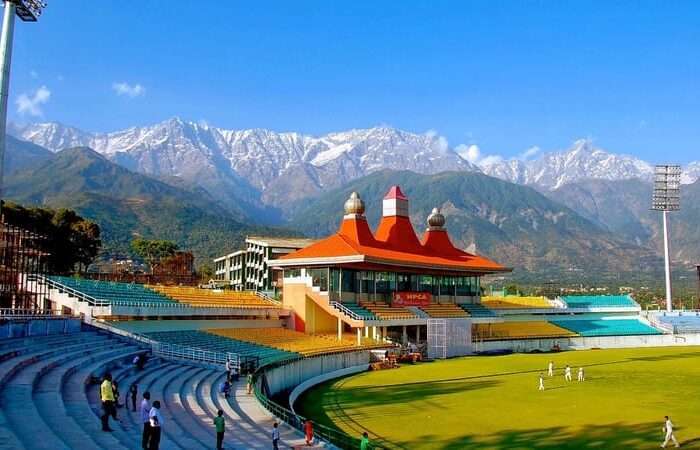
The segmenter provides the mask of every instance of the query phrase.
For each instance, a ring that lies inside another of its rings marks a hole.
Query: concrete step
[[[79,339],[82,337],[87,338],[96,336],[98,333],[90,331],[91,332],[84,332],[38,336],[23,337],[4,339],[0,339],[0,353],[13,348],[21,348],[21,347],[46,345],[55,342]]]
[[[213,401],[213,396],[219,395],[224,396],[218,392],[219,379],[223,381],[224,377],[220,371],[211,371],[207,376],[202,379],[197,388],[196,395],[198,404],[210,417],[215,417],[220,407]],[[226,423],[225,444],[226,448],[237,449],[241,449],[256,448],[258,439],[259,440],[265,436],[259,436],[254,443],[248,441],[249,436],[245,433],[241,433],[239,430],[240,425],[236,423],[232,417],[224,412],[224,416]],[[263,448],[269,448],[269,445]]]
[[[182,430],[173,419],[169,405],[165,400],[165,387],[174,379],[181,376],[193,367],[173,363],[168,365],[166,369],[162,371],[155,377],[151,378],[145,388],[151,393],[151,403],[156,400],[161,400],[161,410],[165,423],[162,432],[162,438],[164,438],[173,445],[184,450],[203,448],[198,443],[190,438],[185,430]]]
[[[81,429],[88,433],[99,446],[95,448],[119,448],[140,449],[140,443],[133,442],[134,445],[128,445],[120,440],[115,433],[108,433],[102,432],[98,414],[93,411],[88,400],[86,388],[95,392],[95,399],[97,399],[99,387],[87,384],[92,374],[97,373],[102,373],[110,369],[113,373],[123,368],[125,364],[129,364],[135,352],[131,351],[127,355],[114,359],[108,359],[100,361],[68,374],[62,382],[61,391],[62,402],[67,416]],[[124,417],[121,422],[124,423]]]
[[[162,411],[165,411],[170,421],[170,426],[163,429],[175,441],[185,444],[188,449],[206,449],[210,447],[202,437],[192,419],[188,417],[188,413],[184,406],[180,397],[180,392],[183,382],[202,370],[200,367],[186,366],[175,375],[167,378],[159,391],[162,396],[161,402],[163,405]]]
[[[42,418],[33,402],[32,393],[40,378],[45,374],[72,360],[111,348],[114,344],[108,340],[104,340],[99,345],[93,344],[89,346],[84,345],[70,351],[61,351],[59,355],[37,360],[22,367],[2,388],[0,392],[0,403],[3,407],[8,423],[25,447],[50,450],[61,450],[69,448],[48,425]]]
[[[186,427],[196,434],[199,441],[205,445],[214,446],[216,442],[216,435],[213,420],[217,413],[212,414],[201,406],[198,399],[197,393],[200,389],[204,379],[214,372],[212,369],[202,369],[186,380],[185,379],[179,392],[180,400],[187,413],[186,418],[188,419]]]
[[[71,448],[78,448],[92,443],[96,448],[100,447],[105,448],[108,443],[110,448],[125,450],[116,439],[101,440],[99,443],[95,438],[101,434],[88,433],[69,417],[62,399],[61,387],[68,374],[86,367],[96,366],[103,366],[107,360],[122,359],[134,354],[138,351],[138,347],[134,345],[125,345],[121,347],[115,347],[71,360],[68,365],[63,366],[64,370],[53,370],[41,378],[34,389],[33,400],[40,414],[49,427]]]

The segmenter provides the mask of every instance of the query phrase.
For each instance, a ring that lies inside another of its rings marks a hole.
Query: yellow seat
[[[339,341],[337,335],[319,334],[307,334],[283,328],[230,328],[228,329],[209,329],[205,331],[216,335],[297,353],[307,356],[344,351],[358,350],[356,336],[344,334]],[[364,338],[361,341],[361,348],[380,348],[387,347],[386,343]]]
[[[491,340],[525,339],[534,338],[550,338],[576,336],[577,334],[548,322],[542,321],[530,321],[526,322],[509,322],[485,324],[474,324],[473,333],[476,339]]]
[[[540,309],[544,308],[548,309],[553,307],[545,297],[541,296],[505,296],[501,297],[495,296],[485,296],[480,298],[483,306],[494,309],[531,309],[535,308]]]
[[[469,314],[457,305],[451,303],[445,304],[441,304],[436,303],[420,308],[431,317],[438,318],[458,318],[469,317]]]
[[[156,285],[148,287],[179,302],[188,304],[197,307],[225,307],[248,308],[275,308],[280,306],[278,304],[257,296],[255,292],[247,291],[216,291],[189,287],[167,286]]]

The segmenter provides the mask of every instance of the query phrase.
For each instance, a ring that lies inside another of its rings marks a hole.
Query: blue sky
[[[576,138],[589,137],[608,150],[633,154],[654,162],[670,159],[681,163],[700,158],[700,1],[649,2],[499,1],[354,1],[207,2],[181,1],[51,0],[39,24],[17,23],[11,83],[11,121],[58,121],[91,131],[110,131],[130,126],[154,123],[176,115],[228,128],[268,128],[280,131],[294,130],[312,134],[385,124],[416,132],[436,131],[447,138],[451,146],[476,143],[484,154],[518,155],[534,145],[546,151],[566,148]]]

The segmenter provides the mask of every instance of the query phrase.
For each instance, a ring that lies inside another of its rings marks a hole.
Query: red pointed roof
[[[384,198],[386,200],[392,199],[409,200],[401,190],[400,186],[396,185],[395,185],[391,187],[387,193]]]

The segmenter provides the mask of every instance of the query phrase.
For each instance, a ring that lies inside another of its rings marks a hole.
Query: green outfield
[[[519,354],[489,357],[471,357],[405,366],[398,369],[369,372],[323,384],[307,392],[296,404],[298,412],[324,424],[339,428],[355,436],[366,430],[379,447],[403,449],[483,449],[630,449],[659,448],[662,438],[663,415],[670,415],[676,426],[676,435],[684,448],[700,448],[700,348],[696,347],[575,351],[552,354]],[[565,382],[561,369],[567,364],[572,365],[574,382]],[[553,378],[546,377],[546,367],[550,359],[555,362],[556,372]],[[579,366],[584,366],[587,380],[581,384],[575,381]],[[545,392],[538,391],[538,376],[541,371],[545,375]]]

